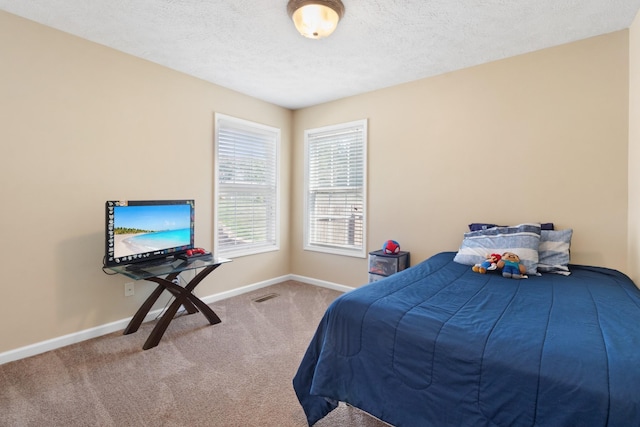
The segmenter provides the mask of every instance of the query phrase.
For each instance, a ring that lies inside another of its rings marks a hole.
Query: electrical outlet
[[[129,282],[124,284],[124,295],[127,296],[133,296],[134,294],[134,282]]]

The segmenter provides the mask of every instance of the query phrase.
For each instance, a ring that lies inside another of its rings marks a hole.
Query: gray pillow
[[[542,230],[540,239],[538,271],[545,273],[552,273],[564,275],[571,275],[568,266],[570,259],[570,249],[572,234],[572,229],[551,231]]]
[[[471,266],[483,262],[488,254],[497,253],[512,252],[519,256],[521,262],[526,268],[526,273],[532,275],[537,274],[539,248],[541,231],[540,224],[528,223],[515,226],[490,228],[488,229],[465,233],[462,244],[454,258],[455,262]]]

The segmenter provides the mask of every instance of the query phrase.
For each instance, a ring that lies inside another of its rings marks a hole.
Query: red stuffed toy
[[[477,264],[472,267],[472,271],[482,274],[485,274],[489,270],[496,270],[498,267],[497,263],[501,260],[501,254],[490,254],[486,256],[486,260],[479,264]]]

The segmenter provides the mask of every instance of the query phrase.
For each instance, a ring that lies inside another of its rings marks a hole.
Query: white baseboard
[[[354,290],[355,288],[330,282],[297,275],[289,275],[287,280],[293,280],[313,285],[327,288],[335,290],[342,292],[348,292]]]
[[[120,331],[125,329],[132,317],[130,317],[113,322],[37,343],[0,353],[0,365],[39,354],[69,345],[115,332]],[[208,304],[242,294],[289,280],[293,280],[317,286],[325,287],[343,292],[347,292],[354,289],[349,287],[337,284],[296,275],[287,275],[275,278],[227,291],[200,298],[207,304]],[[162,309],[159,309],[149,312],[143,321],[146,322],[154,319],[161,313]]]

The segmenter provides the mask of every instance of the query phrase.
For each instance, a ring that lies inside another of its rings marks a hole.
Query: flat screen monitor
[[[179,255],[194,247],[194,215],[195,205],[194,200],[147,200],[145,201],[107,201],[105,205],[105,248],[106,252],[104,263],[106,267],[132,264]]]

